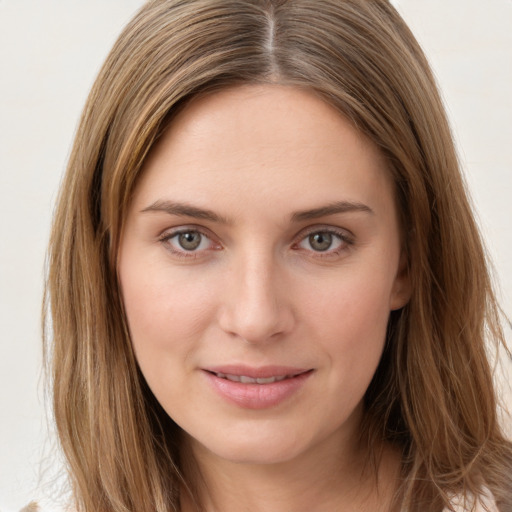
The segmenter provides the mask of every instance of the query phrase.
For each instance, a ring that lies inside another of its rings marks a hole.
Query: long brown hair
[[[77,511],[94,512],[179,510],[179,489],[187,485],[180,472],[179,429],[160,407],[142,378],[132,350],[116,277],[116,259],[122,223],[146,155],[174,115],[191,97],[243,83],[280,83],[306,88],[323,97],[381,149],[394,180],[413,292],[408,306],[390,316],[386,347],[380,365],[365,396],[364,434],[370,446],[383,439],[394,444],[403,454],[403,482],[401,490],[404,510],[440,512],[454,494],[477,497],[485,487],[493,494],[502,511],[512,510],[512,448],[499,427],[492,375],[487,356],[488,342],[503,343],[498,309],[492,290],[485,254],[463,182],[445,113],[430,68],[414,37],[392,6],[383,0],[156,0],[148,2],[124,30],[103,66],[87,101],[59,196],[50,243],[45,318],[54,331],[46,342],[58,434],[67,459]]]

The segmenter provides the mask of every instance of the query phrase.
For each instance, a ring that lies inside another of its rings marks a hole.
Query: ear
[[[407,253],[402,249],[398,268],[390,295],[390,310],[397,310],[403,308],[408,302],[412,294],[412,290],[409,269]]]

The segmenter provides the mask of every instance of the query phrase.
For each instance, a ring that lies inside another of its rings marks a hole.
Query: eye
[[[160,241],[166,244],[169,249],[175,254],[186,257],[189,256],[194,256],[201,252],[218,248],[218,244],[215,244],[207,235],[196,229],[182,229],[182,230],[166,233],[160,238]]]
[[[348,236],[344,232],[340,232],[332,230],[320,230],[311,232],[301,239],[297,246],[302,249],[319,253],[335,254],[348,247],[352,243]]]
[[[186,232],[184,233],[180,233],[174,236],[174,237],[181,248],[187,251],[193,251],[197,249],[201,245],[202,241],[203,235],[198,232]]]

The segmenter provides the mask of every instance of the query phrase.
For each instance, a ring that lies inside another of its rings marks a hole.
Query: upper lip
[[[312,368],[304,368],[285,366],[280,366],[272,365],[268,366],[254,367],[243,365],[223,365],[219,366],[206,367],[202,369],[211,373],[238,376],[245,376],[254,379],[261,378],[284,377],[292,377],[310,371]]]

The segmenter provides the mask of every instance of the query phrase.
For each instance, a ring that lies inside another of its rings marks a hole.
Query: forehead
[[[231,195],[258,195],[260,201],[273,204],[284,199],[295,203],[317,201],[338,201],[342,193],[344,200],[373,201],[386,190],[391,194],[392,184],[384,159],[374,144],[357,131],[337,110],[310,91],[277,85],[235,87],[193,100],[176,116],[146,161],[136,196],[149,202],[157,193],[169,193],[181,200],[187,200],[192,196],[200,201],[222,194],[224,200]]]

